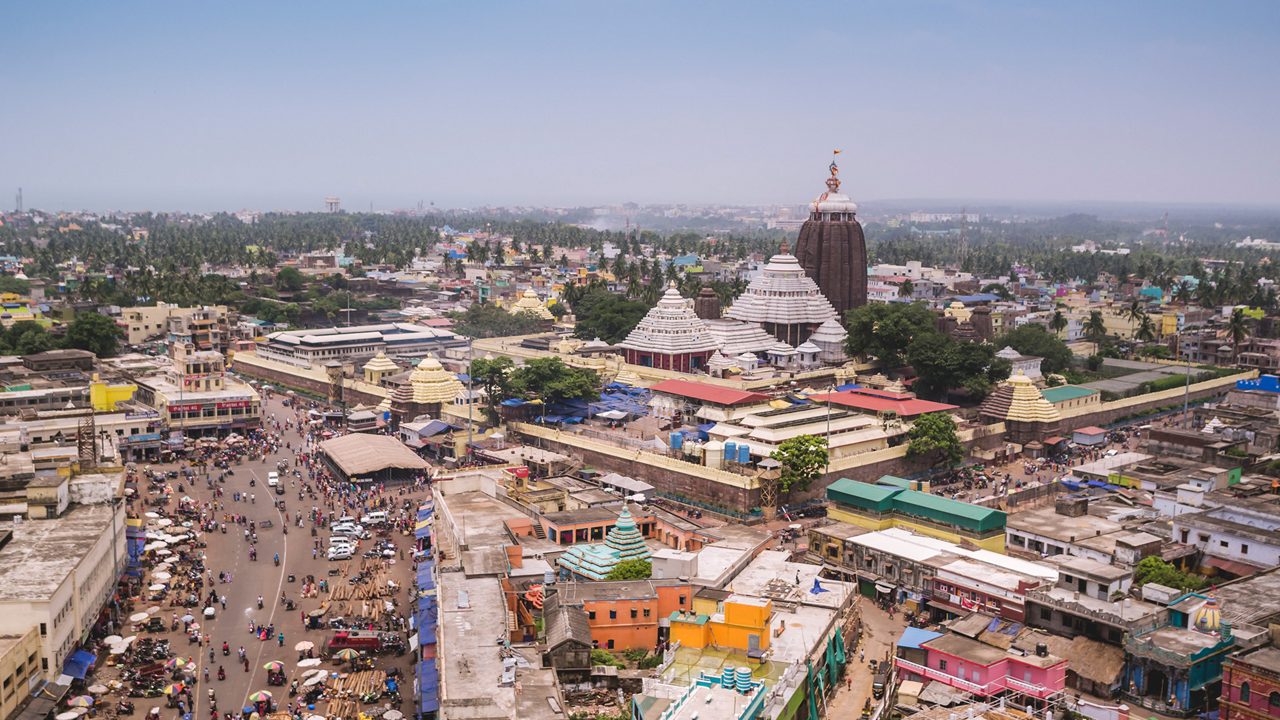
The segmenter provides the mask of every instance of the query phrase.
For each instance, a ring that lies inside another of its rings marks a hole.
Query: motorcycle
[[[257,605],[259,609],[263,609],[264,605],[263,598],[260,594],[257,599]]]
[[[275,566],[279,566],[280,564],[280,558],[278,554],[277,553],[274,557],[274,562]]]
[[[224,681],[226,676],[224,668],[220,665],[217,672],[217,677],[219,681]]]
[[[136,709],[132,702],[122,700],[117,703],[116,711],[118,715],[132,715]]]
[[[229,656],[229,643],[224,642],[222,646],[222,654],[225,656]]]

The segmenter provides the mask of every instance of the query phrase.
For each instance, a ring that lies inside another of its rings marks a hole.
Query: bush
[[[637,664],[638,669],[645,670],[657,668],[662,663],[663,659],[662,655],[658,654],[650,655],[639,661]]]
[[[590,656],[590,660],[593,666],[600,665],[613,666],[621,669],[626,667],[625,663],[607,650],[596,648],[591,651]]]

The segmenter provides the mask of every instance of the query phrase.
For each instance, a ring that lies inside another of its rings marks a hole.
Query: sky
[[[839,148],[844,188],[855,200],[922,198],[1022,201],[1280,204],[1280,2],[1081,1],[687,2],[348,2],[157,2],[5,3],[0,62],[6,69],[0,117],[0,206],[9,207],[20,185],[28,207],[71,210],[321,210],[324,196],[338,195],[347,209],[510,205],[569,206],[614,203],[800,204],[821,192],[832,149]]]

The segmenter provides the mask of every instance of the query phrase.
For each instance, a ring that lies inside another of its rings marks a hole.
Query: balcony
[[[1061,692],[1061,688],[1054,689],[1019,680],[1008,676],[997,678],[983,685],[952,676],[944,672],[914,663],[901,658],[895,658],[895,663],[898,668],[907,672],[940,682],[975,695],[987,697],[1007,691],[1019,693],[1042,699]]]

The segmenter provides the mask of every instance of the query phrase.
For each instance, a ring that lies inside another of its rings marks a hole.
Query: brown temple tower
[[[811,203],[811,214],[800,230],[795,254],[807,275],[815,281],[823,295],[829,300],[841,318],[847,310],[865,305],[867,301],[867,259],[865,239],[862,227],[856,218],[857,205],[846,195],[840,192],[839,169],[834,160],[829,167],[830,175],[826,182],[828,190]]]
[[[713,320],[721,318],[721,303],[719,298],[711,287],[703,286],[698,293],[694,300],[694,309],[695,315],[701,319],[706,320]]]

